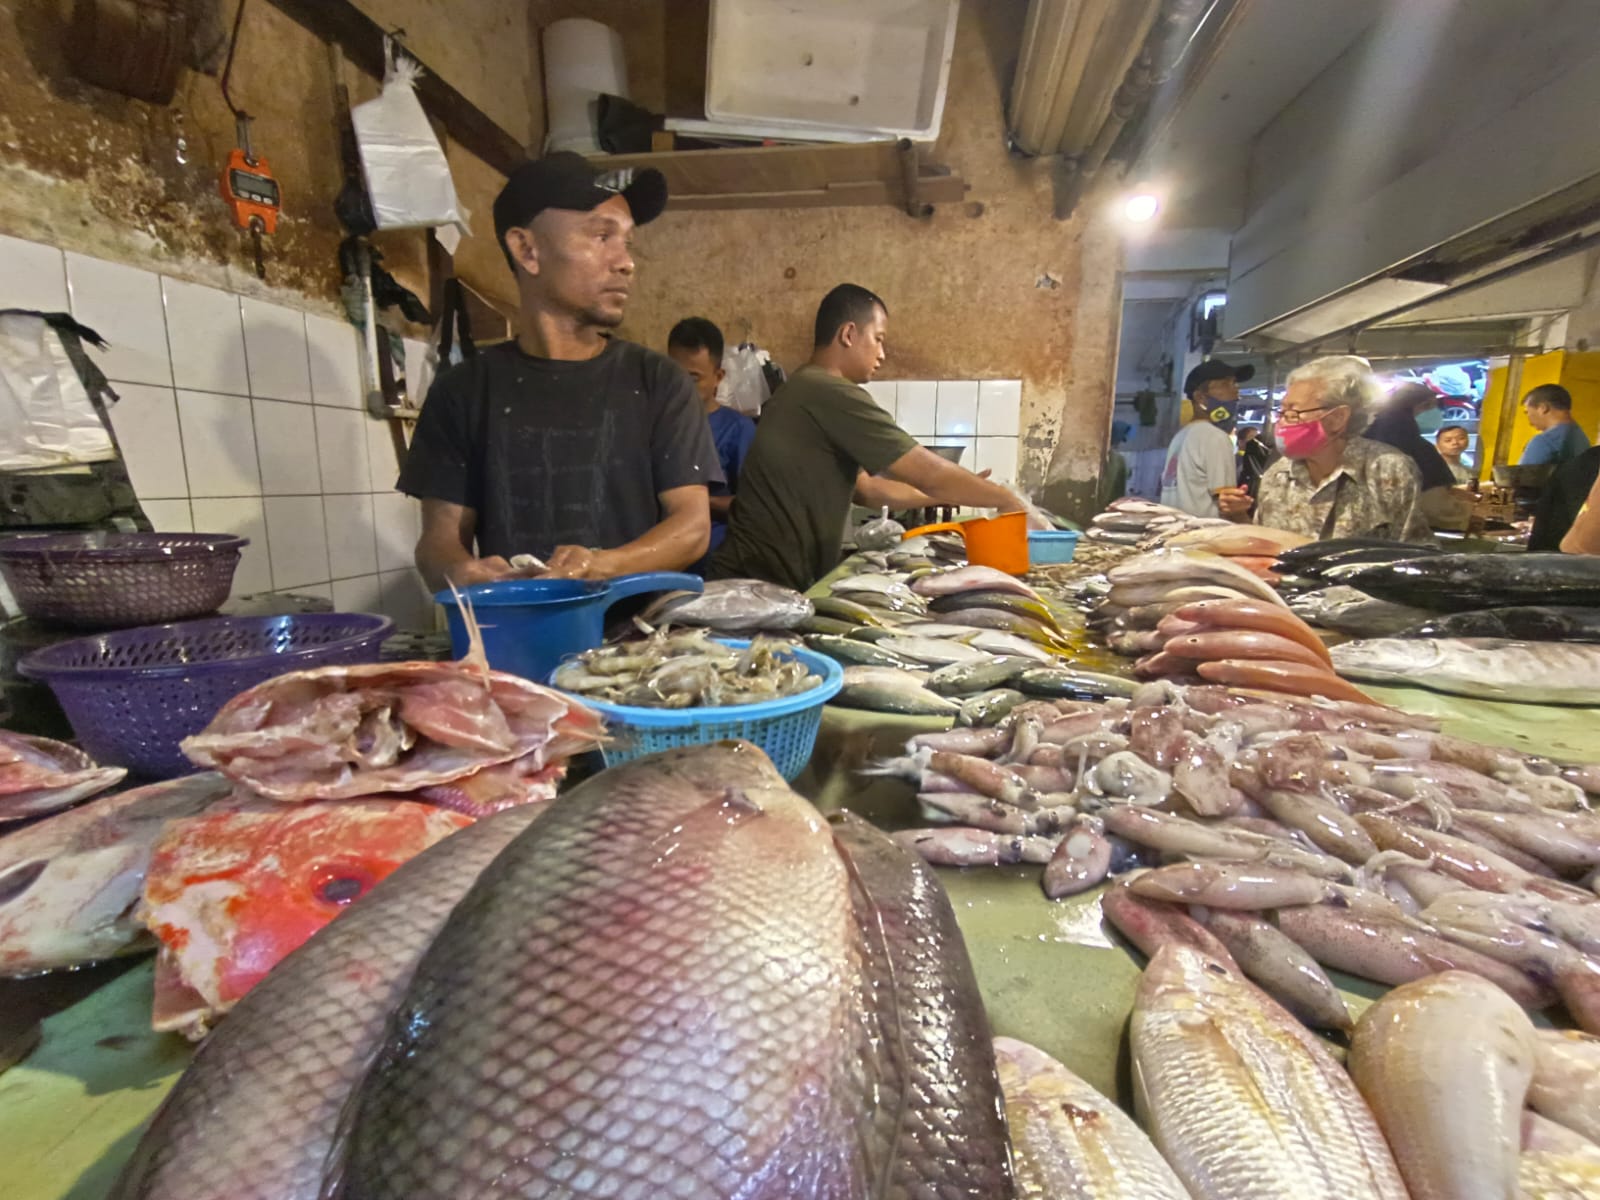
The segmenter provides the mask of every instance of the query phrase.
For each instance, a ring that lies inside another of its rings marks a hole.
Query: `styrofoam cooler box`
[[[706,97],[706,117],[721,123],[751,122],[765,126],[819,128],[929,141],[938,137],[948,83],[959,0],[711,0]]]

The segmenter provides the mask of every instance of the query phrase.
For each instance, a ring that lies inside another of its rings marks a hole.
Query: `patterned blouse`
[[[1420,475],[1414,463],[1404,454],[1384,444],[1358,437],[1348,442],[1340,466],[1318,485],[1312,482],[1305,461],[1281,458],[1261,478],[1255,521],[1262,526],[1295,532],[1312,538],[1365,537],[1389,538],[1399,541],[1428,541],[1430,529],[1418,510]],[[1325,533],[1330,510],[1335,511],[1332,528]]]

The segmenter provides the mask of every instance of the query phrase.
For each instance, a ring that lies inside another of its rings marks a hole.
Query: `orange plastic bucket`
[[[968,561],[973,564],[986,566],[1014,575],[1023,575],[1029,570],[1030,564],[1026,513],[1020,511],[1002,513],[992,518],[976,518],[965,521],[932,524],[912,529],[905,534],[906,539],[933,532],[957,532],[965,540]]]

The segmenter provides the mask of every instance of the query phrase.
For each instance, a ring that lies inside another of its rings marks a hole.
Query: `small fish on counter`
[[[558,668],[552,678],[556,687],[591,699],[628,706],[669,708],[716,707],[757,703],[810,690],[821,683],[821,677],[793,655],[784,653],[788,643],[758,636],[742,649],[713,640],[705,629],[675,632],[661,627],[644,640],[609,644],[582,652]],[[862,642],[863,650],[875,649]]]
[[[843,706],[897,714],[954,717],[960,713],[962,707],[954,701],[931,690],[926,686],[929,676],[927,672],[870,666],[850,666],[845,668],[843,687],[833,702]]]
[[[0,824],[29,819],[64,809],[114,786],[128,774],[122,767],[101,767],[78,748],[56,740],[0,730]]]
[[[668,624],[698,626],[729,634],[789,630],[799,625],[814,614],[812,602],[800,593],[773,583],[751,579],[708,580],[700,593],[677,591],[662,594],[640,614],[640,619],[652,626]]]

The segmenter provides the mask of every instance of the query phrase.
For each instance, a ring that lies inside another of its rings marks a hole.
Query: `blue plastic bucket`
[[[598,581],[555,579],[506,580],[470,586],[460,593],[472,607],[480,627],[490,667],[532,680],[544,682],[563,658],[601,644],[606,610],[620,599],[644,593],[678,590],[700,592],[705,585],[699,576],[672,572],[647,572]],[[445,608],[456,658],[468,651],[467,630],[454,595],[446,589],[434,597]]]
[[[1029,531],[1028,536],[1030,563],[1035,566],[1072,562],[1080,535],[1078,531]]]

